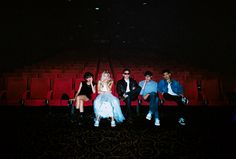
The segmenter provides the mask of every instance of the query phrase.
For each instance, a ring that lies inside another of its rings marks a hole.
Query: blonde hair
[[[106,74],[108,77],[108,81],[112,81],[110,74],[108,71],[103,71],[103,73],[102,73],[100,81],[104,81],[105,77]]]

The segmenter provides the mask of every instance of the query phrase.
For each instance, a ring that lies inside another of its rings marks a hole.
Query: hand
[[[92,86],[93,80],[93,78],[90,79],[90,83]]]
[[[146,94],[143,98],[144,100],[148,100],[147,99],[150,95],[151,94]]]

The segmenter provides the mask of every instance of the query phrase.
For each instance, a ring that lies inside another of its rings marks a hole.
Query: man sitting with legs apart
[[[158,90],[163,96],[165,100],[169,100],[174,101],[177,103],[178,107],[178,113],[179,119],[178,121],[180,125],[186,125],[185,120],[183,114],[183,109],[182,109],[184,105],[188,103],[188,100],[184,97],[183,92],[183,88],[181,84],[177,81],[171,78],[171,71],[166,69],[167,70],[163,70],[162,74],[164,79],[160,80],[160,81],[158,84]]]
[[[144,72],[145,80],[139,82],[139,86],[143,87],[142,88],[140,94],[144,100],[150,102],[149,112],[148,113],[146,117],[146,119],[151,120],[152,116],[152,114],[154,114],[155,120],[155,126],[160,126],[160,123],[158,111],[158,97],[157,93],[158,89],[158,85],[157,82],[153,81],[152,78],[152,72],[148,71]]]
[[[126,104],[127,112],[128,122],[131,123],[132,123],[131,103],[131,101],[138,100],[138,96],[141,90],[141,88],[138,84],[134,79],[130,77],[130,69],[124,69],[123,72],[123,78],[118,81],[116,89],[120,99],[124,101]]]

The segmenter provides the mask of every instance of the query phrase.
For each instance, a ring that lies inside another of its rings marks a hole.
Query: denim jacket
[[[171,80],[171,87],[173,92],[179,95],[182,94],[183,94],[183,88],[181,84],[177,81],[175,80]],[[168,84],[166,80],[162,79],[158,84],[158,89],[159,93],[168,93]]]

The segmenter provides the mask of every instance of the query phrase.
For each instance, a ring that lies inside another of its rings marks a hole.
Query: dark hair
[[[162,71],[162,74],[166,73],[170,73],[172,72],[168,69],[166,69]]]
[[[144,76],[148,76],[146,75],[151,76],[153,75],[151,71],[146,71],[144,74]]]
[[[125,71],[129,71],[129,74],[131,72],[130,69],[126,68],[124,69],[123,70],[123,74]]]
[[[85,80],[91,77],[95,77],[94,76],[91,72],[85,72],[84,77]]]

